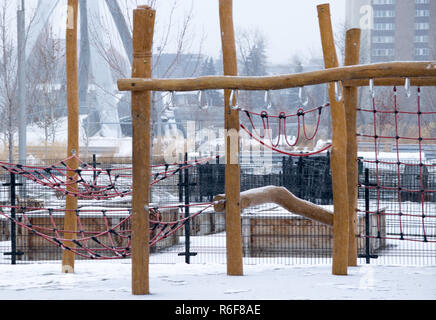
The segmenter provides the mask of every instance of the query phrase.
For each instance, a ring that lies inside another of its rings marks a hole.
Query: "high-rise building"
[[[350,27],[358,27],[362,29],[362,62],[409,61],[432,60],[436,59],[436,0],[346,0],[346,7],[347,19],[346,24]]]

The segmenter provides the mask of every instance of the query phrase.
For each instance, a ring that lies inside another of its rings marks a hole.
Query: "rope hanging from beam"
[[[253,112],[245,109],[240,109],[247,117],[252,128],[251,132],[244,124],[241,124],[241,128],[253,139],[262,145],[276,152],[287,155],[298,157],[315,155],[326,151],[332,147],[331,143],[326,144],[319,149],[311,152],[289,152],[278,148],[283,137],[284,143],[289,147],[297,147],[299,142],[303,137],[308,141],[314,140],[319,130],[322,113],[323,109],[329,107],[329,103],[326,104],[317,108],[313,108],[307,111],[302,107],[298,108],[297,112],[293,114],[287,114],[283,111],[278,114],[280,115],[271,115],[265,110],[260,113]],[[291,142],[288,137],[287,127],[288,119],[291,119],[296,117],[297,129],[295,140]],[[305,118],[308,115],[313,113],[317,113],[317,120],[312,134],[308,134],[307,124]],[[270,119],[277,121],[278,127],[277,140],[274,142],[272,138],[272,129],[270,123]],[[254,115],[261,118],[263,133],[257,129],[253,120]],[[265,143],[265,139],[267,136],[269,140],[269,143]]]

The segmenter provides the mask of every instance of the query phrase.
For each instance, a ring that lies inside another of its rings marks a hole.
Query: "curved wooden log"
[[[339,67],[303,73],[273,76],[253,77],[227,76],[209,76],[196,78],[174,79],[148,79],[144,78],[118,79],[118,89],[121,91],[141,91],[145,90],[160,91],[185,91],[219,89],[238,90],[274,90],[291,88],[340,81],[362,81],[374,78],[379,79],[390,78],[389,81],[393,81],[399,78],[428,78],[427,84],[432,86],[436,77],[436,61],[428,61],[424,62],[397,62],[379,63],[363,65]],[[375,82],[377,86],[380,80]],[[385,80],[382,84],[387,85]]]
[[[330,226],[333,226],[333,212],[332,212],[310,202],[300,199],[283,187],[271,186],[267,186],[246,191],[240,193],[240,205],[241,209],[248,208],[268,203],[273,203],[282,207],[292,213],[297,214]],[[216,212],[225,212],[225,195],[217,195],[214,199],[215,204],[214,208]]]

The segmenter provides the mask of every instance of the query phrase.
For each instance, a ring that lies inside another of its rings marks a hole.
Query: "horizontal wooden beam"
[[[419,82],[423,85],[434,85],[436,82],[436,61],[429,61],[425,62],[397,62],[381,63],[353,66],[340,67],[303,73],[273,76],[255,77],[225,76],[210,76],[194,78],[172,79],[150,79],[142,78],[118,79],[118,90],[123,91],[185,91],[226,89],[231,90],[275,90],[307,86],[333,82],[338,81],[343,81],[344,85],[351,86],[368,85],[370,79],[376,79],[374,85],[397,85],[403,83],[405,78],[410,78],[412,86]]]

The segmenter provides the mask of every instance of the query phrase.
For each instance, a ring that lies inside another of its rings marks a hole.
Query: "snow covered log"
[[[269,203],[273,203],[282,207],[292,213],[300,215],[327,225],[333,226],[333,212],[332,212],[310,202],[300,199],[283,187],[271,186],[264,187],[253,189],[240,193],[240,208],[243,209]],[[213,209],[217,212],[221,212],[225,211],[225,201],[221,201],[226,199],[225,195],[217,195],[214,199],[215,204]]]

